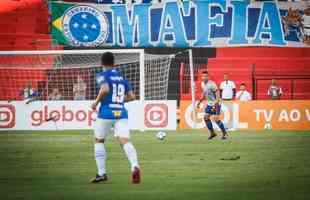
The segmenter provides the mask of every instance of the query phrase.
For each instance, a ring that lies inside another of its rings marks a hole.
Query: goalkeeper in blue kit
[[[132,87],[128,80],[124,77],[120,71],[115,68],[114,63],[114,55],[110,52],[102,54],[102,66],[106,68],[106,70],[96,75],[96,79],[97,83],[100,87],[100,91],[95,101],[92,105],[92,109],[95,110],[100,102],[99,110],[94,129],[95,143],[94,151],[96,163],[98,170],[97,176],[90,181],[93,183],[103,182],[109,180],[106,171],[106,152],[104,143],[105,143],[107,136],[112,127],[114,128],[114,133],[122,147],[131,165],[132,177],[132,183],[140,183],[140,167],[139,167],[136,149],[130,141],[130,135],[128,121],[128,113],[123,103],[134,100],[135,98]]]

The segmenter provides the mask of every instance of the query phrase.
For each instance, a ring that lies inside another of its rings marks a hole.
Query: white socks
[[[94,147],[94,151],[96,163],[98,170],[98,175],[103,176],[101,175],[106,174],[106,168],[105,164],[106,160],[106,152],[105,147],[103,143],[95,143]],[[129,142],[122,146],[130,163],[131,167],[131,171],[134,171],[134,168],[137,167],[139,168],[137,154],[135,147],[133,146],[131,142]]]
[[[95,158],[98,170],[98,175],[102,176],[102,175],[106,173],[106,168],[105,164],[106,158],[106,151],[103,143],[95,143],[94,148],[94,150]]]
[[[123,148],[126,154],[131,166],[131,171],[134,171],[134,167],[138,167],[139,168],[138,162],[136,149],[135,148],[132,144],[133,143],[129,142],[124,145],[123,144]]]

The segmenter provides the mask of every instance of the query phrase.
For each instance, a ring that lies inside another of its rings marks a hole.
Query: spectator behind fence
[[[59,88],[54,88],[53,90],[49,95],[48,100],[64,100],[63,96],[61,94],[58,89]]]
[[[268,89],[267,95],[268,95],[270,99],[275,100],[279,100],[283,93],[282,90],[283,89],[279,86],[278,86],[275,79],[272,79],[272,82],[269,88]]]
[[[79,76],[77,77],[77,81],[73,86],[73,99],[76,100],[85,100],[86,98],[86,90],[87,86],[83,79]]]
[[[23,89],[20,93],[20,96],[23,96],[23,99],[27,99],[32,98],[32,97],[35,92],[32,86],[32,85],[31,81],[28,81]]]
[[[39,98],[39,93],[36,91],[35,90],[32,86],[32,82],[30,81],[28,81],[24,89],[20,92],[20,96],[22,96],[25,101],[26,105],[27,104],[35,100],[38,100]]]
[[[228,75],[226,72],[224,75],[224,81],[221,82],[220,87],[220,91],[221,99],[224,100],[233,100],[235,96],[236,92],[236,87],[234,82],[230,80],[229,79]]]
[[[246,90],[246,85],[245,83],[241,83],[240,88],[240,92],[239,90],[236,94],[236,100],[244,101],[248,101],[252,100],[251,94]]]

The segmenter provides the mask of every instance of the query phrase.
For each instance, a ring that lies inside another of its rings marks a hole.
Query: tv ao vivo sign
[[[73,46],[94,46],[131,47],[215,47],[238,46],[278,46],[309,47],[310,43],[310,8],[306,1],[298,2],[271,2],[253,3],[249,0],[195,0],[191,1],[170,1],[165,3],[145,4],[134,4],[130,6],[123,4],[115,4],[111,5],[103,4],[89,4],[54,2],[52,4],[52,31],[53,39],[61,44]]]

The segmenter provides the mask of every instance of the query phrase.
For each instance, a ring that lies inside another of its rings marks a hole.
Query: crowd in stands
[[[219,86],[220,97],[224,101],[238,100],[239,101],[248,101],[252,100],[252,95],[247,89],[246,84],[242,82],[237,92],[236,85],[234,81],[229,79],[229,74],[225,73],[222,81]],[[58,88],[53,88],[49,91],[47,99],[50,100],[86,100],[87,85],[83,79],[78,75],[73,87],[73,97],[64,97]],[[20,93],[20,94],[26,102],[30,102],[34,100],[37,100],[41,98],[41,96],[37,90],[32,87],[32,81],[28,81]],[[278,85],[275,79],[272,79],[269,87],[266,93],[270,100],[280,100],[283,93],[281,86]]]
[[[76,100],[85,100],[86,98],[86,92],[87,86],[83,79],[79,76],[78,76],[76,81],[73,86],[73,99]]]
[[[234,81],[229,79],[229,76],[226,72],[224,75],[224,79],[220,84],[219,86],[220,96],[223,101],[230,101],[234,100],[243,101],[248,101],[252,100],[252,96],[250,92],[246,89],[246,84],[242,82],[240,85],[239,90],[237,91],[235,82]],[[266,94],[270,100],[280,100],[283,93],[281,86],[278,85],[275,79],[272,79],[269,87],[267,91],[266,90]]]
[[[54,88],[50,94],[49,93],[48,100],[64,100],[64,98],[60,92],[58,88]]]
[[[62,95],[60,89],[56,87],[51,88],[47,89],[47,100],[52,100],[50,101],[59,100],[86,100],[86,97],[87,85],[83,79],[79,76],[77,76],[77,78],[74,84],[73,83],[73,88],[72,90],[73,96],[66,96],[66,97]],[[20,92],[20,95],[26,103],[29,103],[36,100],[44,100],[44,98],[41,91],[41,94],[33,85],[31,81],[28,81],[25,86]]]

